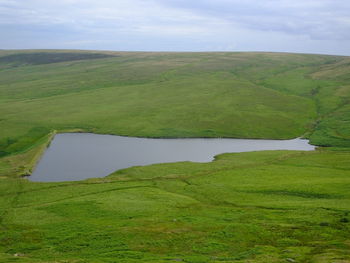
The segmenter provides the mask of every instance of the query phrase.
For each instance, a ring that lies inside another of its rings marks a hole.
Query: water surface
[[[85,133],[65,133],[56,135],[41,159],[33,173],[29,178],[32,181],[52,182],[81,180],[94,177],[104,177],[117,170],[133,166],[145,165],[157,163],[176,162],[181,161],[204,162],[212,161],[214,156],[222,153],[233,152],[242,152],[266,150],[314,150],[314,146],[308,144],[308,140],[299,139],[287,140],[264,140],[242,139],[206,139],[202,138],[190,139],[155,139],[126,137],[110,135],[101,135]]]

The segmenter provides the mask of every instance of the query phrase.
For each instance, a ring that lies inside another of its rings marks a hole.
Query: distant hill
[[[35,65],[55,63],[70,61],[81,60],[99,59],[102,58],[111,57],[111,55],[102,54],[96,53],[83,53],[61,52],[55,53],[51,52],[36,52],[32,53],[23,53],[6,55],[0,57],[0,64],[9,64],[18,66],[19,65]]]
[[[278,53],[246,53],[242,52],[210,53],[124,52],[26,50],[24,51],[3,50],[0,54],[0,104],[2,132],[0,136],[0,153],[4,155],[24,150],[32,145],[51,130],[81,129],[87,131],[135,136],[156,137],[217,137],[285,139],[302,136],[310,138],[313,144],[324,146],[350,147],[350,57]]]

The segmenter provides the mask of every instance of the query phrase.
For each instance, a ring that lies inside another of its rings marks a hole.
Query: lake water
[[[214,156],[222,153],[233,152],[242,152],[266,150],[314,150],[314,146],[308,144],[308,140],[299,139],[285,140],[265,140],[243,139],[206,139],[202,138],[190,139],[153,139],[91,134],[87,133],[65,133],[56,135],[41,159],[33,173],[28,179],[32,181],[50,182],[65,181],[73,181],[96,177],[104,177],[117,170],[129,167],[159,163],[186,161],[199,162],[207,162],[212,161]]]

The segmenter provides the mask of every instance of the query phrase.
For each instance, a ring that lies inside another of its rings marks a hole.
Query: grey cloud
[[[242,1],[234,0],[222,0],[212,1],[206,0],[189,2],[182,0],[158,0],[160,4],[172,6],[178,8],[190,9],[194,12],[220,17],[234,24],[237,24],[247,28],[258,30],[273,30],[291,34],[302,34],[307,35],[313,39],[350,39],[350,2],[345,0],[343,1],[320,0],[316,1],[312,0],[296,0],[292,1],[288,0],[267,0],[263,1],[251,0]]]
[[[127,50],[164,50],[175,51],[242,50],[282,51],[345,54],[350,54],[350,1],[332,0],[200,0],[193,1],[183,0],[56,0],[0,0],[0,48],[77,48]]]

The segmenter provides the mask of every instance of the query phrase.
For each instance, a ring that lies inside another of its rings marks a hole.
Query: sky
[[[350,55],[350,0],[344,0],[0,0],[0,49],[81,49],[131,51],[264,51]]]

